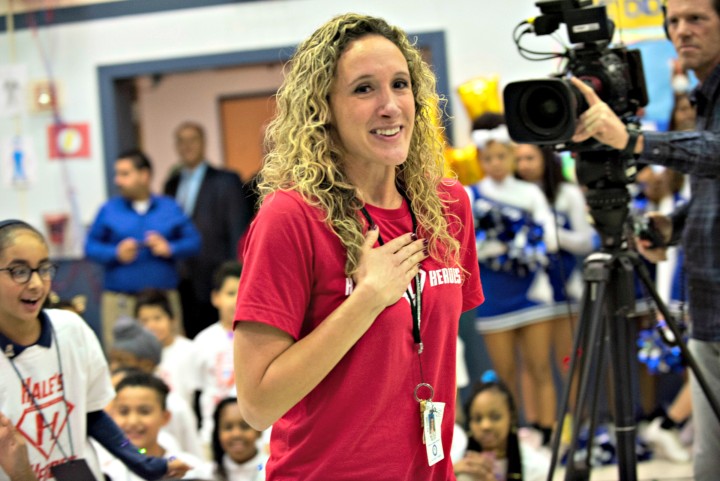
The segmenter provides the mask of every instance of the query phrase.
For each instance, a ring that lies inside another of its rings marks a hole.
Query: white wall
[[[556,67],[550,62],[529,62],[519,57],[511,38],[513,27],[521,20],[537,14],[533,0],[451,0],[447,1],[387,0],[287,0],[283,1],[253,2],[145,15],[135,15],[42,28],[37,36],[46,53],[52,74],[64,93],[61,114],[66,122],[90,122],[92,158],[88,160],[52,161],[47,160],[46,130],[53,120],[49,114],[28,114],[18,122],[0,118],[0,143],[14,134],[18,124],[20,133],[31,137],[38,160],[38,178],[36,184],[21,190],[3,185],[0,189],[0,218],[19,217],[41,227],[43,213],[73,210],[68,199],[73,195],[77,200],[77,216],[83,224],[89,224],[105,198],[104,169],[97,78],[97,67],[123,63],[278,47],[296,44],[310,34],[315,28],[335,14],[352,11],[380,16],[410,32],[444,31],[446,35],[449,82],[452,89],[475,76],[498,73],[503,84],[513,80],[544,76]],[[27,66],[29,80],[39,80],[47,77],[38,43],[29,29],[14,33],[15,59]],[[457,96],[453,94],[450,99],[455,118],[453,132],[458,146],[469,142],[469,120]],[[10,40],[8,33],[0,35],[0,65],[10,63]],[[544,39],[530,40],[529,46],[549,46]]]

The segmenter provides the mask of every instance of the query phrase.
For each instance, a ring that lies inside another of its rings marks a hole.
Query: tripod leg
[[[614,421],[616,429],[618,460],[619,480],[624,481],[636,480],[636,469],[637,460],[635,451],[636,443],[636,429],[633,408],[633,398],[631,390],[631,366],[635,365],[633,327],[627,319],[627,315],[635,301],[633,294],[633,265],[626,257],[618,256],[619,268],[612,270],[610,292],[608,298],[610,344],[613,369],[613,378],[615,389],[615,404]]]
[[[592,468],[592,457],[593,449],[596,439],[597,428],[600,416],[598,409],[598,404],[601,382],[606,379],[607,372],[605,368],[605,355],[607,343],[606,331],[607,313],[604,313],[598,340],[597,351],[598,349],[596,368],[594,375],[592,377],[594,381],[592,388],[593,390],[588,394],[590,398],[591,402],[589,409],[587,412],[589,421],[587,450],[588,456],[588,462]]]
[[[581,375],[578,380],[578,396],[573,416],[576,421],[573,426],[572,439],[569,449],[566,476],[565,480],[588,480],[590,473],[590,456],[592,440],[592,435],[589,439],[587,454],[584,460],[576,460],[577,447],[583,413],[583,409],[586,405],[591,390],[588,384],[594,380],[597,384],[597,374],[603,347],[604,330],[603,325],[604,303],[606,287],[606,275],[602,274],[596,279],[586,283],[586,287],[590,292],[587,297],[587,301],[581,313],[580,324],[589,323],[589,330],[585,340],[585,349],[582,354],[583,358]],[[590,271],[592,267],[588,267],[585,271]],[[597,396],[597,385],[594,390]],[[594,282],[598,279],[602,282]]]
[[[558,401],[557,412],[557,420],[551,447],[551,460],[550,469],[548,474],[547,481],[552,481],[554,477],[555,468],[558,464],[561,438],[565,419],[565,414],[568,410],[572,383],[575,377],[575,372],[582,372],[584,364],[585,357],[579,354],[588,350],[586,348],[587,338],[586,334],[587,328],[587,324],[586,320],[591,318],[589,298],[590,289],[586,283],[580,301],[580,313],[576,331],[575,333],[567,377],[567,381],[563,385],[563,389],[562,394]],[[579,376],[576,382],[580,382]]]

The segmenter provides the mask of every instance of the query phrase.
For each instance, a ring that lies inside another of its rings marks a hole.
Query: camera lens
[[[569,140],[573,135],[575,128],[575,120],[578,114],[578,96],[583,97],[566,79],[543,79],[537,80],[514,82],[507,85],[504,91],[504,99],[506,111],[506,121],[511,138],[519,143],[554,144]]]
[[[527,90],[521,100],[521,111],[526,114],[526,124],[529,129],[538,135],[545,136],[552,133],[556,133],[558,127],[567,122],[568,108],[566,102],[560,93],[555,89],[547,85],[538,85]]]

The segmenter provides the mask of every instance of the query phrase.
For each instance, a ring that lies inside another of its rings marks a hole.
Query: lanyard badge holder
[[[61,464],[53,466],[49,469],[57,481],[96,481],[95,477],[91,471],[85,459],[71,459]]]
[[[420,382],[414,389],[414,397],[420,408],[422,436],[422,442],[426,448],[429,467],[444,459],[444,453],[442,443],[441,428],[444,411],[445,403],[433,401],[434,389],[430,383],[425,383],[421,356],[424,350],[420,329],[421,319],[421,283],[419,273],[414,278],[415,288],[415,295],[408,287],[407,295],[411,308],[413,322],[412,331],[414,343],[417,347],[418,360],[420,375]],[[401,193],[407,202],[413,225],[413,232],[417,232],[417,222],[409,200],[401,188]],[[370,225],[374,224],[368,211],[364,207],[360,210]],[[421,397],[421,391],[428,390],[427,397]],[[378,244],[384,245],[383,239],[379,235]]]
[[[421,418],[422,441],[425,446],[428,460],[428,465],[432,466],[444,458],[441,432],[442,421],[444,413],[445,403],[433,401],[434,389],[432,385],[424,381],[424,376],[421,357],[424,347],[421,340],[419,327],[421,298],[419,277],[416,277],[416,290],[415,303],[411,302],[414,321],[414,339],[417,349],[421,381],[414,389],[414,399],[419,403]],[[421,395],[422,391],[427,391],[427,398]]]
[[[50,325],[52,340],[55,344],[60,378],[63,379],[62,392],[62,398],[66,410],[68,437],[70,448],[70,456],[68,456],[62,446],[58,437],[48,422],[31,389],[25,382],[23,377],[11,356],[7,357],[18,377],[26,393],[31,400],[43,423],[43,428],[48,430],[53,441],[60,451],[64,459],[62,463],[50,467],[50,471],[56,481],[97,481],[87,463],[84,459],[77,459],[75,454],[70,423],[70,415],[66,398],[63,372],[59,344],[52,323]]]

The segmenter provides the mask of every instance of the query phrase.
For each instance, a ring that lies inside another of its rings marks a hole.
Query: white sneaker
[[[653,448],[656,456],[661,459],[665,459],[674,462],[688,462],[690,459],[690,455],[687,449],[681,443],[676,429],[666,430],[661,427],[662,417],[657,417],[650,422],[645,431],[645,439]]]
[[[692,420],[686,422],[682,429],[680,430],[679,437],[681,443],[688,449],[692,446],[694,437],[694,426]]]

